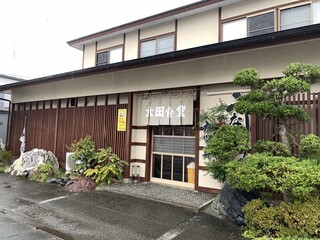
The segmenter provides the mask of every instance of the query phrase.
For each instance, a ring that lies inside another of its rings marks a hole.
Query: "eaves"
[[[44,77],[38,78],[31,80],[0,86],[0,91],[10,90],[10,89],[33,85],[36,84],[42,84],[50,82],[62,81],[82,77],[104,73],[108,73],[134,69],[165,64],[184,61],[218,55],[244,51],[252,49],[256,49],[273,46],[287,44],[320,38],[320,23],[308,26],[281,31],[271,33],[257,36],[250,37],[229,41],[188,49],[138,59],[100,66],[83,69]]]

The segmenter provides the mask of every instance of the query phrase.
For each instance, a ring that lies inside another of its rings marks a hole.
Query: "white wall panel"
[[[146,158],[146,147],[144,146],[131,146],[131,159],[145,160]]]
[[[203,187],[217,189],[221,189],[222,187],[222,183],[218,181],[213,179],[211,176],[207,171],[199,170],[199,187]]]

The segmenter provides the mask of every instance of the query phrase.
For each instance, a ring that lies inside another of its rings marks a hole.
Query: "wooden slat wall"
[[[88,135],[92,136],[97,148],[105,148],[110,146],[113,150],[121,159],[129,161],[131,152],[126,150],[130,147],[130,141],[126,137],[126,132],[117,132],[117,119],[118,109],[128,109],[128,104],[107,105],[107,96],[105,96],[106,100],[104,105],[97,105],[97,97],[95,97],[94,106],[84,106],[68,107],[69,100],[66,107],[61,108],[61,100],[56,108],[52,108],[52,101],[49,109],[45,109],[43,102],[36,103],[36,107],[26,108],[26,104],[20,104],[14,106],[11,119],[10,140],[9,148],[16,157],[20,155],[20,143],[19,139],[21,135],[25,117],[27,117],[26,138],[26,151],[36,148],[40,148],[51,151],[57,156],[61,167],[65,167],[65,157],[67,150],[66,146],[70,146],[72,142]],[[131,126],[127,125],[127,131],[131,131]],[[38,104],[43,104],[40,110]],[[31,102],[30,106],[35,106]]]
[[[292,143],[292,150],[294,154],[298,154],[298,146],[300,143],[300,135],[307,135],[312,133],[320,137],[320,128],[319,124],[320,118],[320,104],[318,100],[320,97],[320,92],[318,93],[308,93],[298,94],[297,96],[286,99],[286,103],[290,105],[294,105],[299,107],[305,110],[311,118],[311,121],[304,123],[296,123],[292,121],[288,121],[288,129],[293,137],[294,135],[294,143],[292,138],[290,139]],[[265,140],[280,141],[279,136],[274,134],[277,132],[276,125],[273,120],[257,118],[254,124],[255,124],[256,130],[255,132],[252,132],[253,136],[253,139],[260,140]]]

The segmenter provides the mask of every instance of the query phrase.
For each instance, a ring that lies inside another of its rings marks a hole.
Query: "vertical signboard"
[[[127,110],[125,109],[118,109],[118,116],[117,131],[126,131],[126,120]]]

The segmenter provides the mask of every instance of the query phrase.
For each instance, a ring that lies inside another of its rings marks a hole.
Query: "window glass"
[[[222,28],[222,39],[223,41],[227,41],[242,38],[247,37],[247,19],[239,19],[241,20],[237,20],[229,22],[223,23]]]
[[[107,50],[106,52],[102,52],[97,54],[97,66],[104,65],[102,64],[107,64],[109,61],[109,53]]]
[[[313,22],[314,24],[319,23],[320,23],[320,0],[315,0],[312,5],[313,11]]]
[[[112,63],[121,62],[122,60],[122,47],[118,47],[120,48],[115,48],[110,50],[110,58],[109,62],[110,64]]]
[[[184,127],[175,127],[174,130],[174,135],[177,136],[183,136],[184,134]]]
[[[166,37],[165,37],[157,39],[157,54],[159,54],[173,51],[174,49],[174,37],[172,36],[168,36]]]
[[[310,4],[288,9],[282,10],[281,9],[280,16],[281,21],[280,28],[282,30],[289,29],[304,26],[311,24],[311,5]]]
[[[274,22],[275,24],[274,17],[274,12],[269,12],[271,13],[268,13],[252,17],[250,17],[247,19],[248,23],[248,36],[254,36],[262,34],[274,32]]]
[[[154,154],[153,157],[153,172],[152,176],[158,178],[162,177],[161,176],[161,155],[157,154]]]
[[[156,40],[152,40],[150,41],[142,42],[141,44],[141,48],[140,57],[144,57],[151,56],[156,54]]]
[[[181,181],[182,183],[183,179],[183,157],[181,156],[173,156],[173,180],[177,181]]]
[[[162,167],[163,167],[162,175],[162,179],[166,179],[171,180],[172,178],[171,179],[172,165],[172,156],[170,155],[163,155],[163,163]]]
[[[145,57],[152,56],[158,54],[165,53],[169,52],[174,51],[174,36],[172,35],[170,36],[169,36],[158,38],[153,40],[147,41],[141,43],[140,56],[141,57]]]

